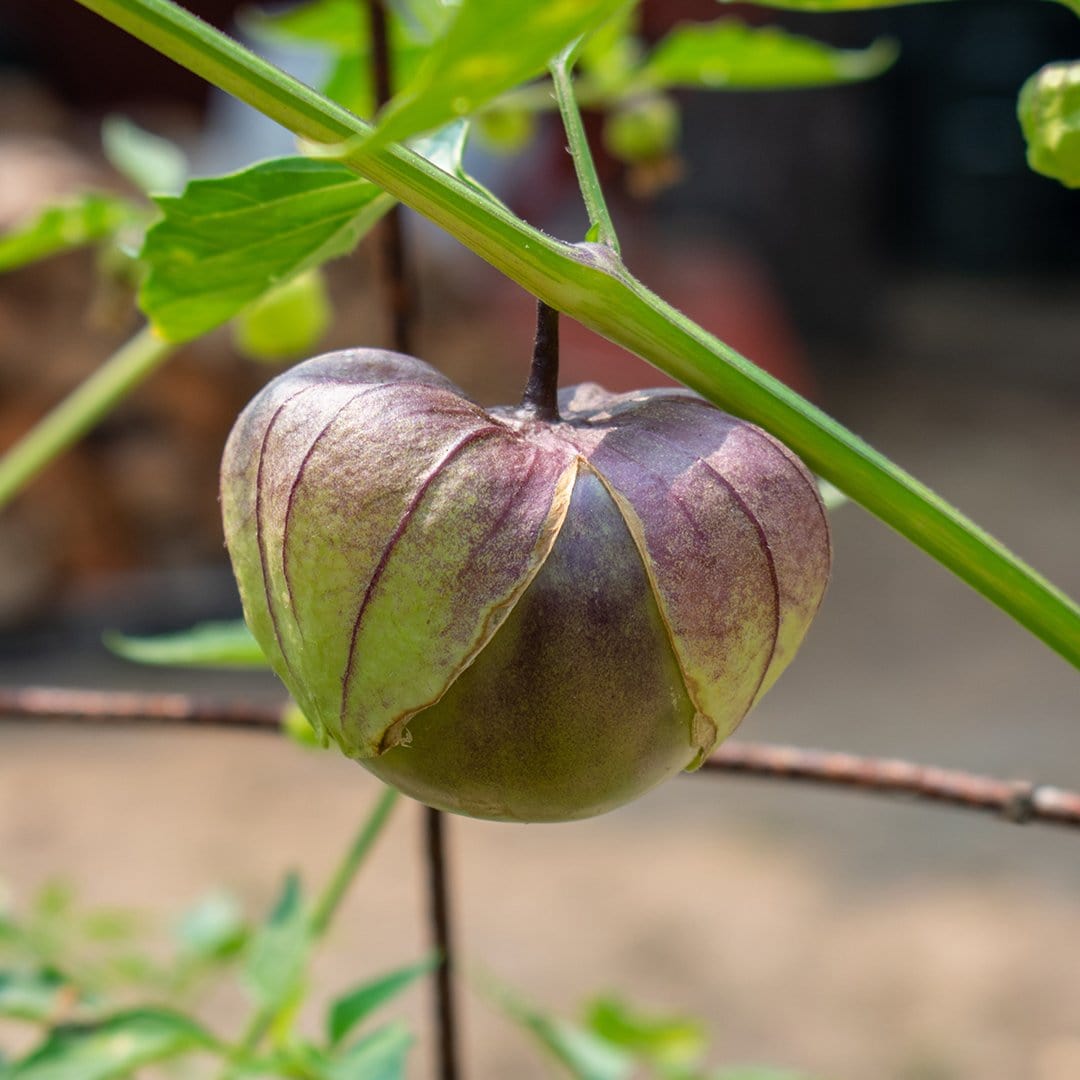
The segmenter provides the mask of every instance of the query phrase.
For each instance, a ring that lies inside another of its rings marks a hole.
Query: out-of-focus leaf
[[[325,1066],[325,1080],[404,1080],[407,1055],[414,1041],[412,1035],[403,1024],[395,1023],[379,1029],[348,1048]]]
[[[3,1075],[5,1080],[116,1080],[129,1076],[141,1066],[171,1059],[196,1050],[218,1050],[218,1043],[206,1030],[189,1018],[174,1012],[158,1009],[141,1009],[117,1014],[96,1023],[64,1026],[53,1029],[42,1045],[28,1056],[12,1064]]]
[[[206,960],[219,960],[236,954],[246,941],[249,930],[239,905],[234,897],[224,892],[213,892],[205,897],[183,915],[175,926],[175,935],[184,954]]]
[[[88,939],[98,942],[113,944],[129,942],[138,934],[141,928],[138,916],[133,912],[115,909],[99,909],[88,913],[81,918],[80,925],[82,932]]]
[[[674,28],[654,49],[637,77],[652,87],[691,87],[745,89],[771,89],[818,86],[867,79],[884,72],[897,58],[896,44],[881,38],[862,50],[843,50],[773,27],[751,27],[736,19],[725,18],[710,23],[686,24]]]
[[[1032,170],[1058,181],[1068,188],[1080,188],[1080,61],[1047,64],[1026,81],[1019,95],[1018,115],[1027,145],[1027,160]]]
[[[486,978],[482,985],[487,995],[504,1013],[532,1034],[546,1052],[569,1070],[576,1080],[627,1080],[635,1071],[634,1056],[588,1030],[543,1012],[530,1005],[505,987]]]
[[[310,0],[310,2],[265,9],[251,9],[244,13],[242,20],[243,28],[257,37],[266,40],[326,47],[343,52],[356,52],[360,43],[367,41],[368,20],[360,0]]]
[[[299,878],[291,873],[286,879],[279,897],[267,922],[256,930],[251,942],[245,970],[246,980],[258,1002],[266,1008],[278,1008],[295,996],[300,986],[312,945],[309,922],[303,901]]]
[[[429,44],[443,34],[456,9],[460,6],[462,0],[389,0],[390,7],[404,25],[408,26],[418,39]]]
[[[85,194],[69,201],[48,206],[31,219],[0,236],[0,272],[11,270],[57,254],[92,244],[111,236],[125,225],[137,219],[144,211],[127,200],[116,196],[100,194]]]
[[[242,311],[233,321],[233,342],[237,349],[252,359],[275,363],[302,358],[312,352],[327,331],[333,319],[333,310],[324,277],[317,268],[291,279],[270,291]]]
[[[148,231],[141,255],[149,270],[139,295],[140,305],[161,337],[178,342],[197,337],[229,319],[273,287],[328,260],[348,253],[394,201],[339,163],[296,156],[268,161],[228,176],[192,181],[181,196],[156,199],[164,217]]]
[[[170,140],[150,133],[124,116],[113,115],[106,118],[102,127],[102,144],[106,156],[115,169],[126,177],[140,190],[147,193],[173,194],[181,189],[187,178],[189,170],[187,159],[182,150]]]
[[[373,142],[401,141],[441,126],[452,119],[468,115],[503,93],[541,73],[556,54],[610,17],[626,0],[548,0],[541,4],[522,3],[518,0],[463,0],[445,31],[422,61],[415,75],[381,112]]]
[[[170,666],[248,668],[269,668],[264,654],[245,624],[241,621],[203,623],[177,633],[147,637],[138,637],[112,633],[105,635],[105,641],[110,650],[127,659],[140,663]]]
[[[419,962],[393,971],[359,985],[337,999],[331,1004],[328,1016],[328,1037],[332,1044],[340,1043],[342,1039],[373,1012],[409,986],[418,978],[433,970],[437,966],[438,958],[432,957]]]
[[[64,1007],[75,1003],[80,995],[78,989],[55,969],[41,969],[33,972],[0,971],[0,1017],[4,1017],[41,1022],[51,1022],[56,1020],[59,1013]]]
[[[658,1066],[688,1068],[700,1062],[707,1048],[707,1039],[703,1026],[699,1021],[683,1017],[663,1017],[647,1016],[628,1007],[624,1002],[610,996],[596,1000],[589,1006],[586,1020],[588,1028],[607,1042],[639,1056]]]
[[[622,8],[586,38],[578,54],[576,67],[586,74],[590,87],[597,96],[603,98],[615,97],[642,63],[643,44],[637,33],[639,18],[637,4]]]
[[[323,92],[358,115],[370,118],[374,111],[371,61],[370,20],[364,3],[359,0],[312,0],[312,2],[282,9],[254,10],[244,15],[243,26],[255,36],[268,41],[318,48],[329,52],[332,58],[330,72],[319,87]],[[388,31],[391,59],[390,67],[397,87],[403,85],[415,72],[427,48],[423,30],[398,17],[388,19]]]

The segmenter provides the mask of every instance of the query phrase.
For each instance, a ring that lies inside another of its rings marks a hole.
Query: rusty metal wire
[[[733,741],[724,744],[709,757],[696,775],[730,774],[765,779],[800,782],[935,803],[994,814],[1016,824],[1043,823],[1080,828],[1080,793],[1024,780],[1006,780],[895,759],[881,759],[798,747]],[[237,702],[223,703],[201,702],[186,695],[29,687],[0,689],[0,722],[73,723],[133,725],[177,725],[274,733],[280,730],[284,707]]]

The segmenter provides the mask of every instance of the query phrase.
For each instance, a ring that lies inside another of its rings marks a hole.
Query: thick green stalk
[[[340,149],[344,162],[435,223],[543,301],[648,360],[714,402],[762,426],[791,446],[811,467],[993,601],[1076,666],[1080,667],[1080,607],[963,515],[847,429],[646,290],[609,250],[593,245],[568,245],[549,237],[404,147],[392,146],[365,153],[362,144],[371,127],[166,0],[78,0],[147,43],[307,139],[328,144],[355,142]]]
[[[84,434],[120,400],[153,371],[175,350],[176,346],[161,340],[147,327],[114,354],[0,458],[0,509],[13,498],[22,487],[63,451]]]
[[[617,236],[596,170],[586,135],[571,76],[572,58],[577,42],[551,62],[550,69],[557,104],[561,115],[576,173],[590,222],[590,234],[595,233],[596,241],[609,247],[618,254],[620,250]]]

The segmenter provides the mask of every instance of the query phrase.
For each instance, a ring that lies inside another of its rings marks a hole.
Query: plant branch
[[[23,487],[59,454],[70,446],[91,428],[120,400],[160,365],[177,347],[158,338],[146,327],[107,360],[0,458],[0,508],[7,504]]]
[[[589,237],[619,253],[620,249],[616,232],[607,206],[586,135],[571,75],[572,57],[578,43],[575,42],[555,58],[549,68],[559,109],[578,181],[590,222]]]
[[[699,773],[710,775],[725,773],[782,781],[797,781],[856,790],[869,794],[896,796],[992,813],[1019,824],[1044,823],[1080,828],[1080,792],[1022,780],[1005,780],[894,759],[881,759],[795,747],[728,741],[707,758]],[[201,703],[186,696],[46,688],[0,688],[0,722],[117,724],[144,726],[174,724],[278,733],[284,706]]]
[[[798,453],[810,467],[958,575],[1072,663],[1080,668],[1080,606],[944,500],[836,421],[666,304],[633,278],[608,248],[562,243],[533,228],[490,199],[404,147],[393,145],[365,152],[363,144],[372,127],[166,0],[78,0],[174,60],[310,141],[340,146],[340,160],[438,225],[538,298],[647,360],[717,404],[769,430]]]

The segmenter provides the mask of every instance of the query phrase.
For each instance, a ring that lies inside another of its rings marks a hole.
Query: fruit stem
[[[558,311],[538,299],[536,331],[530,375],[522,397],[521,411],[538,420],[557,423],[560,419],[557,397],[558,391],[559,359]]]

